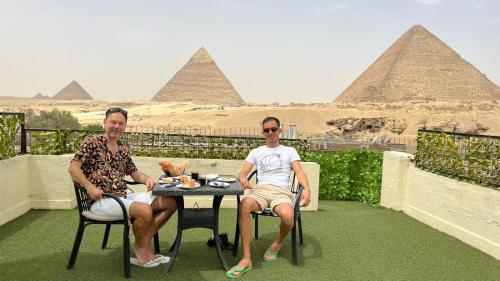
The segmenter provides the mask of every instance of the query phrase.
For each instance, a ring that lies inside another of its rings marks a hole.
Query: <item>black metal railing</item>
[[[491,136],[427,130],[418,130],[417,149],[415,156],[416,166],[421,169],[445,176],[492,188],[498,189],[500,185],[500,136]]]
[[[212,136],[194,135],[134,132],[127,132],[122,135],[120,141],[129,147],[132,154],[138,156],[165,157],[204,158],[229,159],[244,159],[248,154],[250,150],[265,143],[265,138],[247,137],[223,136]],[[26,129],[27,147],[28,153],[35,154],[57,154],[74,153],[78,148],[83,139],[89,135],[94,134],[101,134],[103,131],[73,130],[27,129]],[[298,139],[280,139],[283,144],[295,147],[301,155],[308,149],[307,141]]]

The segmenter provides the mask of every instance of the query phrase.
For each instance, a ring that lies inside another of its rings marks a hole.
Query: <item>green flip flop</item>
[[[239,273],[237,274],[232,273],[234,272],[228,271],[226,272],[226,276],[229,278],[237,278],[244,274],[245,273],[252,269],[252,267],[251,266],[243,268],[241,268],[241,269],[236,266],[235,265],[232,269],[235,273]]]
[[[278,255],[278,251],[274,252],[271,248],[270,246],[266,251],[263,256],[263,259],[266,261],[272,261],[276,260]]]

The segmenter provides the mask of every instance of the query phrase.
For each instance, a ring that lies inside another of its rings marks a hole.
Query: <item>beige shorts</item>
[[[245,197],[245,198],[249,197],[254,199],[258,203],[262,209],[267,208],[271,208],[274,214],[274,207],[280,204],[289,204],[293,206],[293,193],[288,190],[282,188],[277,186],[269,185],[258,185],[253,188],[249,190]]]

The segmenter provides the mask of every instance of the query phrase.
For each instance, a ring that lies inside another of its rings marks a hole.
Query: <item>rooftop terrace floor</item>
[[[303,212],[304,246],[298,249],[300,265],[296,267],[291,264],[291,250],[288,237],[276,262],[263,262],[260,257],[276,235],[278,219],[261,218],[260,239],[252,242],[253,260],[253,269],[239,279],[244,280],[500,280],[500,261],[493,258],[453,238],[407,216],[403,213],[370,206],[358,202],[320,201],[320,212]],[[74,269],[70,271],[65,270],[77,227],[77,210],[61,211],[32,210],[19,218],[0,227],[0,280],[123,280],[121,227],[113,226],[107,249],[101,251],[100,246],[104,226],[89,226],[86,231]],[[170,273],[165,276],[161,267],[150,269],[132,267],[132,280],[225,280],[225,274],[221,269],[214,250],[205,245],[211,234],[211,230],[195,229],[185,231],[178,259]],[[166,254],[174,238],[177,220],[176,216],[160,231],[160,243],[162,247],[162,254]],[[235,209],[221,209],[221,231],[234,237]],[[239,258],[226,253],[229,264],[235,264]]]

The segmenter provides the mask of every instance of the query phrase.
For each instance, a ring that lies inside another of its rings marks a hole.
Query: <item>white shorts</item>
[[[123,212],[118,202],[117,202],[112,198],[103,198],[93,203],[91,207],[91,212],[99,215],[106,216],[123,216]],[[128,215],[130,216],[129,211],[130,205],[134,202],[140,202],[148,204],[151,204],[155,198],[151,192],[133,192],[127,189],[127,198],[119,197],[123,203],[126,209]]]

